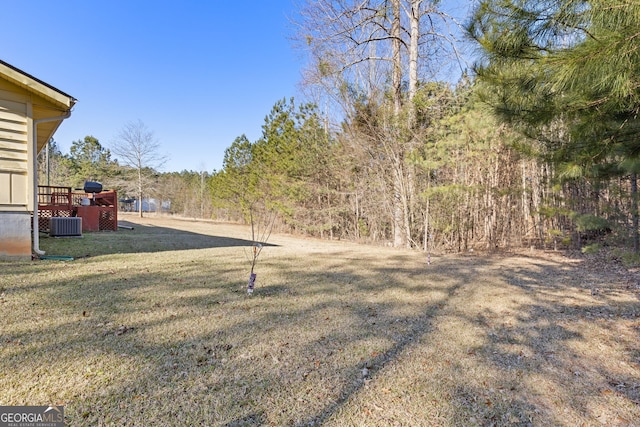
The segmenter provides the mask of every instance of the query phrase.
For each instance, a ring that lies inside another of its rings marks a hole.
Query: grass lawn
[[[67,426],[640,426],[640,283],[637,274],[614,264],[538,251],[496,255],[469,254],[432,256],[430,266],[421,252],[273,235],[258,260],[256,290],[252,296],[247,295],[251,233],[248,227],[162,218],[125,216],[120,221],[135,229],[86,234],[81,238],[55,239],[42,236],[41,246],[50,255],[73,255],[74,261],[0,262],[0,405],[64,405]]]

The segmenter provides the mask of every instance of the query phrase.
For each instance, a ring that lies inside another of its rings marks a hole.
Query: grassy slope
[[[638,281],[612,267],[598,273],[583,262],[544,252],[506,256],[452,255],[434,257],[428,266],[423,253],[274,235],[258,260],[256,294],[247,296],[249,230],[245,227],[163,219],[126,217],[135,230],[87,234],[81,239],[42,239],[42,247],[52,255],[73,255],[76,261],[2,262],[0,270],[0,405],[64,404],[68,425],[204,425],[227,426],[266,425],[394,426],[551,425],[640,425],[640,359]]]

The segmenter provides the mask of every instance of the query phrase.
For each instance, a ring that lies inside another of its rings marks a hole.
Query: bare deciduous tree
[[[392,188],[390,221],[392,225],[394,246],[411,245],[412,211],[413,172],[407,168],[406,155],[416,146],[414,97],[418,89],[421,71],[423,81],[433,79],[439,64],[449,62],[441,60],[446,52],[456,52],[451,42],[452,36],[438,27],[452,21],[437,7],[439,2],[435,0],[308,0],[299,15],[297,40],[300,47],[308,52],[310,61],[305,76],[308,87],[318,88],[325,99],[341,108],[340,118],[353,123],[361,114],[363,105],[369,105],[382,114],[375,121],[366,138],[353,135],[352,140],[369,140],[369,146],[363,149],[372,153],[374,160],[385,159],[386,164],[380,166],[387,171],[388,186]],[[408,80],[408,91],[402,86]],[[408,120],[401,120],[404,113]],[[319,100],[319,105],[327,105]]]
[[[139,216],[143,217],[143,195],[150,190],[150,177],[154,174],[154,170],[160,168],[166,161],[166,156],[160,153],[160,142],[155,138],[154,133],[140,120],[126,123],[117,136],[115,141],[112,145],[112,153],[120,159],[124,165],[131,167],[136,172],[136,182],[135,193],[138,199],[138,208]]]

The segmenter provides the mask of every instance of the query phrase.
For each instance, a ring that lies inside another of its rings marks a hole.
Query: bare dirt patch
[[[610,263],[543,252],[493,255],[465,254],[432,257],[430,266],[419,252],[273,235],[258,262],[255,294],[246,295],[250,229],[240,226],[133,216],[124,218],[135,230],[87,234],[81,239],[43,239],[42,245],[50,254],[73,255],[76,261],[3,262],[0,271],[0,405],[64,404],[68,425],[383,426],[593,425],[640,426],[640,318],[639,285],[636,275]]]

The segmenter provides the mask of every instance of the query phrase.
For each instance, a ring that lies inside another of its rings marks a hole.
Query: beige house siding
[[[0,99],[0,209],[7,211],[27,211],[30,205],[28,196],[30,192],[28,179],[29,161],[28,121],[26,115],[26,104],[9,101]]]

